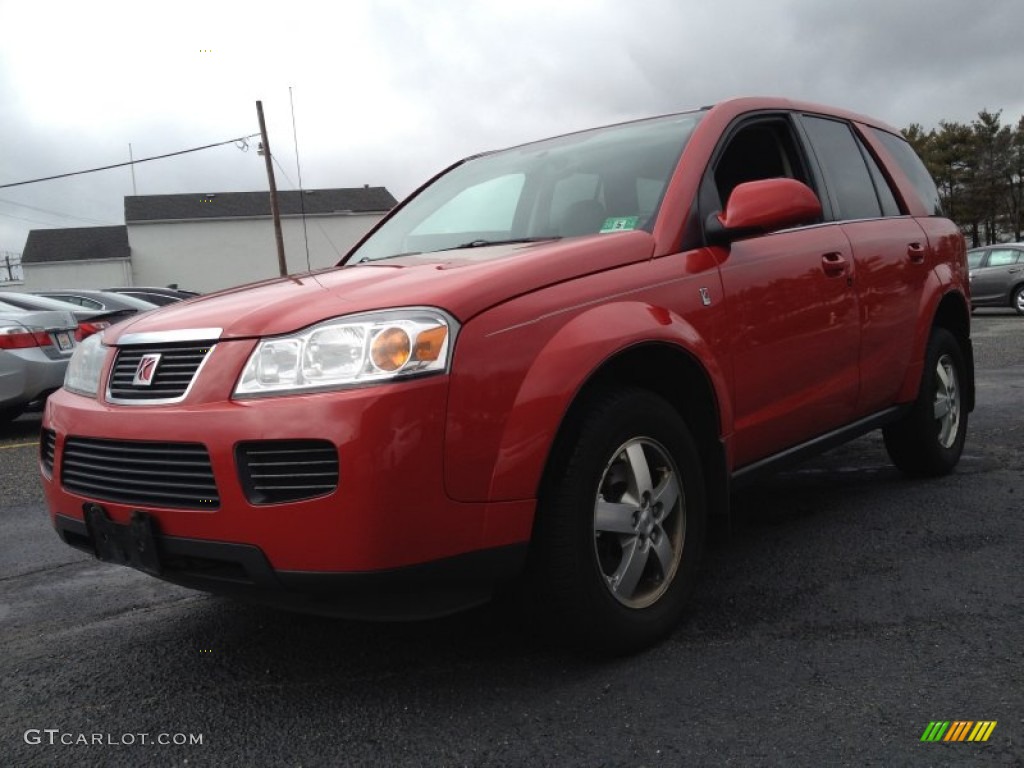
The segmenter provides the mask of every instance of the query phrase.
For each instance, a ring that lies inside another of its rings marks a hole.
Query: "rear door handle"
[[[909,260],[913,263],[923,263],[925,256],[925,249],[923,245],[919,243],[912,243],[908,245],[907,252]]]
[[[841,276],[847,273],[848,263],[841,253],[837,252],[832,252],[822,255],[822,266],[825,274],[831,277],[836,277]]]

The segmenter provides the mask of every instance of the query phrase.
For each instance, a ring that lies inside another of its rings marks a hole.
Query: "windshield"
[[[597,129],[530,144],[474,158],[454,167],[412,198],[348,257],[349,264],[401,255],[514,242],[523,242],[640,229],[651,231],[662,197],[683,149],[702,113],[687,113]]]

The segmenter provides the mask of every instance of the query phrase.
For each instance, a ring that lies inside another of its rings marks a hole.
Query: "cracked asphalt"
[[[973,318],[979,395],[963,460],[956,474],[936,481],[909,481],[889,466],[879,434],[875,433],[747,489],[734,498],[737,521],[732,537],[710,547],[689,613],[668,641],[642,654],[612,661],[586,658],[546,646],[506,605],[496,604],[448,619],[416,624],[365,624],[283,613],[195,593],[123,568],[100,563],[62,544],[50,528],[36,476],[38,414],[27,414],[0,432],[0,763],[13,766],[108,765],[377,766],[547,765],[1024,766],[1024,319],[1007,312],[982,310]],[[922,743],[919,738],[932,720],[995,720],[998,724],[986,743]],[[202,744],[173,744],[199,735]]]

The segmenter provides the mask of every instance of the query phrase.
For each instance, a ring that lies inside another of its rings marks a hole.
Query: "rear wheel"
[[[540,497],[530,567],[534,603],[549,624],[578,645],[605,652],[622,653],[641,649],[666,635],[679,620],[686,599],[694,583],[705,534],[705,497],[699,457],[685,422],[665,400],[645,390],[604,391],[588,399],[567,424],[555,448]]]
[[[1017,313],[1024,316],[1024,284],[1020,285],[1013,292],[1011,304]]]
[[[923,377],[917,399],[912,409],[902,420],[885,428],[883,432],[887,450],[894,464],[908,474],[922,476],[937,476],[949,473],[959,461],[966,435],[968,416],[964,398],[966,378],[966,369],[962,349],[954,336],[944,328],[935,328],[929,341]]]

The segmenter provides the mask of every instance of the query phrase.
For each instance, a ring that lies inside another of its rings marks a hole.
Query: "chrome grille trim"
[[[214,350],[214,343],[190,342],[158,345],[152,344],[117,347],[114,361],[110,369],[105,396],[108,402],[125,405],[147,405],[177,403],[185,399]],[[150,386],[140,386],[132,383],[139,362],[143,356],[150,353],[160,353],[162,357]]]
[[[199,328],[131,333],[126,333],[119,337],[115,344],[119,347],[124,346],[131,346],[147,344],[169,344],[185,342],[213,342],[220,338],[223,332],[222,328]]]

